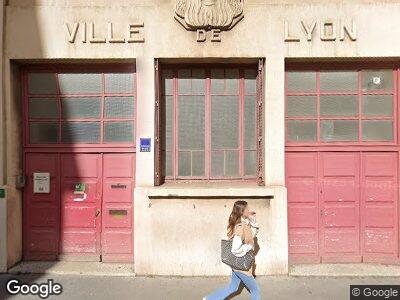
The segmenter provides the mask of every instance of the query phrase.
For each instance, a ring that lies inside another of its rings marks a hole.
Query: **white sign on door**
[[[36,193],[50,193],[50,173],[33,173],[33,192]]]

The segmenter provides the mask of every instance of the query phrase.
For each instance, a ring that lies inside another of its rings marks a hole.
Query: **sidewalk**
[[[44,283],[48,279],[52,279],[63,286],[63,293],[59,296],[51,297],[47,299],[86,299],[107,300],[111,299],[120,300],[137,300],[141,299],[152,300],[174,300],[197,299],[201,300],[203,296],[228,283],[229,277],[192,277],[184,278],[162,277],[104,276],[44,274],[28,274],[22,275],[0,274],[0,299],[24,300],[35,299],[41,299],[37,296],[17,296],[9,297],[5,290],[5,283],[11,278],[16,278],[25,283]],[[400,277],[324,277],[310,276],[306,277],[290,276],[257,277],[264,299],[279,300],[294,299],[298,300],[311,299],[334,300],[349,299],[349,284],[400,284]],[[240,295],[231,299],[250,299],[248,292],[244,289]]]

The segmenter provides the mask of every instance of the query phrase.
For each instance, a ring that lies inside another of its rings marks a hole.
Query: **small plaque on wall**
[[[140,138],[140,152],[151,152],[151,138]]]
[[[50,173],[33,173],[33,192],[36,193],[50,193]]]

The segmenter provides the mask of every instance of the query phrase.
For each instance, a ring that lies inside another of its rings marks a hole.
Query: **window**
[[[161,133],[162,174],[168,179],[201,179],[205,180],[222,179],[253,179],[257,178],[259,167],[258,161],[259,155],[259,148],[258,137],[260,133],[258,123],[261,106],[258,102],[257,83],[258,72],[256,66],[224,67],[215,66],[211,67],[163,67],[161,74]]]
[[[336,71],[329,70],[313,71],[288,71],[286,78],[286,135],[288,143],[318,143],[341,142],[359,143],[372,142],[394,142],[395,125],[394,120],[394,95],[393,70],[364,70],[358,71],[354,70]]]
[[[73,69],[62,72],[51,70],[28,71],[26,75],[27,127],[26,143],[30,145],[44,144],[48,145],[71,144],[105,144],[109,145],[122,144],[134,145],[135,97],[135,74],[132,69],[113,72],[79,72]]]

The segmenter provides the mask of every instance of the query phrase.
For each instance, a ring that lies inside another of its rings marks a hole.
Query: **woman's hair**
[[[227,231],[228,229],[228,237],[232,236],[234,232],[235,225],[239,223],[239,222],[248,203],[246,201],[242,200],[239,200],[235,202],[233,206],[232,211],[229,217],[228,222]]]

